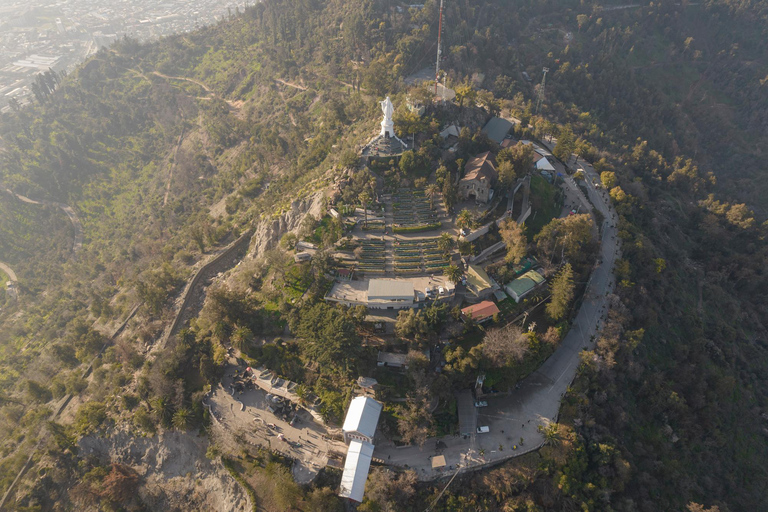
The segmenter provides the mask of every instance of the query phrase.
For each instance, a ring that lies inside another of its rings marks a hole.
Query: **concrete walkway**
[[[589,198],[605,217],[598,259],[601,263],[596,266],[589,281],[581,307],[569,331],[554,354],[535,372],[521,382],[518,388],[508,396],[487,399],[489,406],[478,409],[478,425],[490,427],[490,433],[472,435],[467,438],[449,436],[429,439],[423,447],[413,446],[397,447],[390,443],[377,442],[374,456],[389,464],[415,469],[421,480],[437,478],[458,467],[478,468],[537,449],[543,445],[545,436],[536,429],[556,421],[562,397],[575,377],[579,363],[579,355],[582,350],[592,349],[608,309],[608,297],[614,288],[613,268],[615,260],[620,254],[616,232],[616,216],[606,195],[595,190],[588,179]],[[431,458],[439,453],[445,456],[447,467],[442,471],[431,469]],[[598,176],[592,167],[583,162],[581,166],[592,177]],[[442,441],[445,446],[436,451],[436,441]],[[577,187],[571,180],[566,180],[565,187]],[[580,190],[571,190],[578,195]]]

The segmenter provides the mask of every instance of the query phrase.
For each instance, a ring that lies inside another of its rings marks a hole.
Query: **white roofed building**
[[[364,441],[368,443],[372,443],[374,438],[378,422],[383,406],[381,403],[368,397],[359,396],[352,400],[348,409],[342,429],[343,433],[344,441],[349,444],[354,440]]]
[[[349,446],[342,476],[341,481],[339,496],[361,503],[363,499],[365,487],[373,454],[374,447],[371,443],[357,440],[352,440]]]
[[[377,309],[396,309],[413,307],[415,295],[412,281],[389,279],[371,279],[368,284],[367,299],[367,307]]]

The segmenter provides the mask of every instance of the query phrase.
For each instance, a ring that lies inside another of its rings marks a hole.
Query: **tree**
[[[560,432],[560,428],[558,423],[551,423],[546,426],[538,425],[537,430],[544,434],[546,444],[555,444],[562,440],[562,436]]]
[[[459,106],[462,107],[465,99],[468,100],[470,105],[474,104],[475,100],[477,96],[477,92],[472,88],[471,84],[465,83],[460,85],[455,88],[456,98],[459,102]]]
[[[420,338],[430,334],[426,320],[420,312],[413,309],[403,309],[398,312],[397,321],[395,327],[395,332],[398,337],[403,338]]]
[[[341,501],[333,489],[326,487],[317,487],[307,495],[307,502],[310,510],[318,512],[342,512],[344,508]]]
[[[174,413],[172,421],[173,426],[177,429],[183,431],[188,430],[191,418],[189,410],[185,408],[180,408]]]
[[[254,338],[254,334],[249,328],[244,326],[240,326],[235,329],[232,334],[230,338],[233,347],[241,352],[246,353],[252,342]]]
[[[421,397],[417,399],[409,399],[407,407],[400,414],[398,420],[398,429],[401,435],[403,442],[409,444],[416,444],[419,446],[423,446],[427,439],[432,425],[433,418],[429,411],[429,403],[426,397]]]
[[[686,508],[688,512],[720,512],[719,507],[715,505],[709,508],[707,508],[703,505],[695,502],[691,502],[687,504]]]
[[[430,208],[434,210],[434,197],[438,194],[439,190],[436,184],[430,184],[424,189],[425,193],[428,198],[430,202]]]
[[[517,178],[517,175],[514,167],[512,163],[506,160],[497,165],[498,178],[498,182],[500,186],[503,190],[509,190],[514,184]]]
[[[589,18],[587,15],[583,14],[579,14],[577,16],[578,30],[579,28],[579,32],[583,26],[588,22]]]
[[[482,353],[488,359],[492,366],[499,368],[507,365],[513,362],[522,360],[529,349],[529,337],[515,324],[502,328],[488,331],[485,336],[482,343]]]
[[[519,264],[522,259],[527,255],[527,239],[524,230],[524,226],[519,224],[510,218],[506,218],[501,224],[499,231],[501,238],[506,243],[507,253],[505,259],[507,263]]]
[[[497,156],[496,161],[499,174],[499,178],[503,185],[507,188],[511,187],[516,179],[529,173],[533,167],[534,157],[533,145],[525,144],[519,142],[514,146],[502,149]],[[511,168],[507,165],[511,165]]]
[[[80,433],[85,435],[94,431],[100,427],[107,418],[105,405],[100,402],[91,401],[80,406],[75,416],[75,426]]]
[[[442,233],[440,237],[438,238],[437,243],[438,248],[444,255],[448,256],[452,250],[455,244],[455,241],[452,236],[448,233]]]
[[[359,194],[359,199],[361,202],[364,212],[364,226],[366,227],[368,226],[367,211],[367,207],[368,203],[371,199],[370,195],[365,190]]]
[[[568,162],[572,153],[575,148],[575,137],[570,125],[566,125],[560,130],[555,148],[553,150],[553,155],[563,162]]]
[[[346,169],[355,169],[359,161],[359,157],[354,151],[350,150],[346,150],[341,154],[339,162],[340,166]]]
[[[400,159],[399,166],[400,169],[404,174],[409,175],[413,173],[417,170],[419,163],[415,152],[411,150],[408,150],[403,152]]]
[[[27,382],[27,393],[30,399],[37,402],[44,403],[49,402],[52,398],[52,393],[48,387],[28,378]]]
[[[593,225],[592,218],[587,214],[578,214],[560,218],[554,219],[543,228],[534,238],[538,253],[551,261],[558,252],[563,257],[572,261],[584,262],[594,249],[594,245],[592,237],[592,229]]]
[[[472,215],[467,209],[463,209],[458,215],[456,221],[456,225],[460,228],[466,228],[470,226],[472,219]]]
[[[200,225],[196,224],[191,227],[191,236],[193,240],[196,244],[201,253],[205,253],[205,235],[204,231]]]
[[[111,471],[101,483],[101,496],[117,504],[125,503],[131,501],[136,495],[140,481],[139,475],[130,467],[121,464],[113,463]]]
[[[372,468],[367,481],[364,502],[358,509],[362,512],[397,512],[413,508],[412,500],[416,494],[418,479],[416,472],[412,470],[397,472],[382,468]]]
[[[457,284],[461,281],[461,276],[462,278],[463,273],[461,269],[455,265],[451,265],[445,269],[444,274],[452,283]]]
[[[600,175],[601,181],[606,190],[610,190],[615,186],[616,182],[616,173],[609,171],[603,171]]]
[[[302,349],[307,357],[317,362],[324,371],[333,371],[346,374],[356,365],[361,349],[360,341],[357,332],[359,321],[355,314],[355,310],[336,307],[322,302],[296,310],[289,318],[290,330],[303,340]]]
[[[551,299],[546,308],[547,313],[553,320],[558,321],[564,319],[567,315],[569,307],[574,295],[573,271],[570,263],[566,263],[562,268],[558,274],[552,281],[550,285]]]
[[[456,188],[452,183],[449,175],[444,181],[442,191],[443,199],[445,204],[448,211],[452,211],[455,204],[458,198]]]
[[[280,243],[280,247],[285,250],[291,250],[295,248],[297,241],[298,243],[298,238],[294,232],[288,232],[281,238]]]

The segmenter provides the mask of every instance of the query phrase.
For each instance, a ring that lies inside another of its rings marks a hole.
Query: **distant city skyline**
[[[117,0],[113,1],[93,0],[22,0],[0,0],[0,111],[7,111],[12,98],[23,104],[32,98],[30,86],[36,75],[50,68],[56,71],[69,71],[103,46],[108,46],[118,38],[126,35],[145,41],[177,33],[193,30],[217,21],[255,2],[227,0],[200,0],[193,2],[182,0]]]

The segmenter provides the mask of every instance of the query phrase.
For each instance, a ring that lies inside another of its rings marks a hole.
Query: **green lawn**
[[[562,208],[562,198],[556,187],[552,185],[544,178],[538,174],[534,174],[531,179],[531,187],[529,199],[532,209],[532,215],[525,221],[526,231],[526,235],[531,242],[534,236],[548,223],[554,218],[557,217]]]

